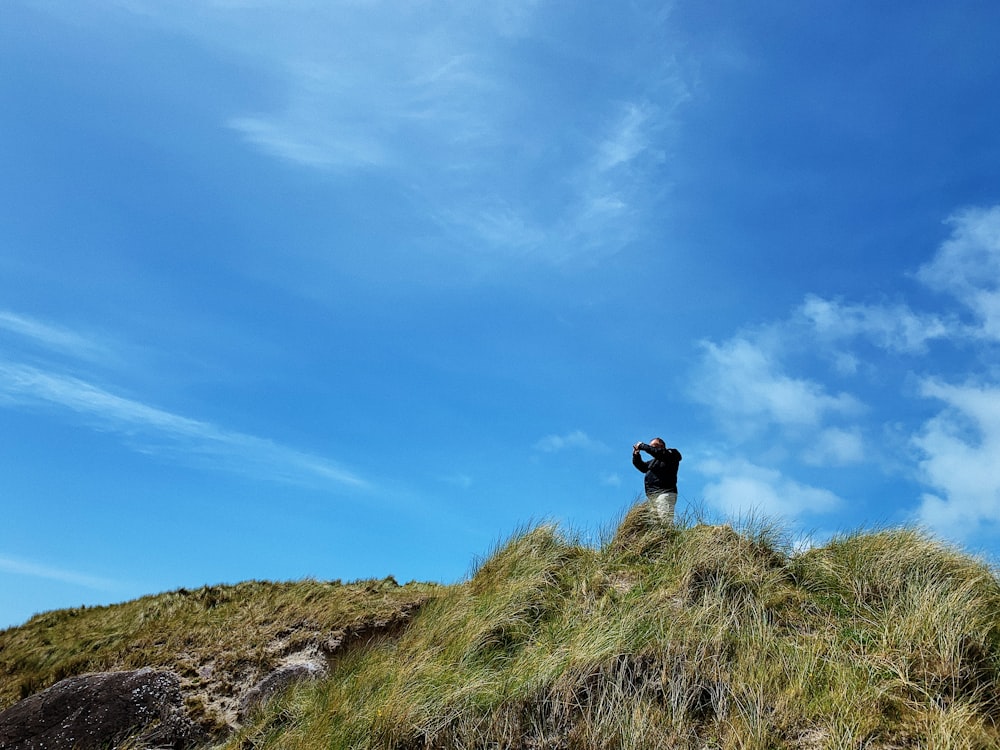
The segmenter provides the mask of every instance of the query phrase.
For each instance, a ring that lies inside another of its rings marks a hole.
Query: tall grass
[[[446,588],[420,612],[399,639],[388,639],[341,662],[326,681],[294,691],[229,742],[233,748],[631,748],[806,749],[859,747],[996,748],[1000,743],[997,729],[1000,664],[1000,585],[989,567],[912,529],[846,535],[825,546],[796,555],[779,527],[756,518],[731,526],[684,521],[671,530],[655,526],[640,504],[598,548],[588,547],[547,524],[518,532],[479,565],[466,583]]]
[[[594,546],[548,523],[521,529],[490,552],[460,585],[396,587],[393,582],[265,584],[175,592],[113,608],[52,613],[0,634],[0,667],[23,682],[0,685],[7,700],[74,670],[164,664],[180,671],[192,685],[209,672],[232,681],[263,672],[288,650],[317,647],[330,659],[327,679],[299,685],[259,711],[223,745],[231,750],[280,750],[464,748],[578,749],[712,748],[716,750],[840,750],[844,748],[997,748],[1000,743],[1000,582],[990,566],[911,528],[844,534],[821,546],[797,553],[781,526],[752,516],[730,524],[710,524],[695,516],[682,517],[672,529],[657,525],[640,502]],[[354,650],[322,646],[411,610],[422,605],[404,629],[376,628]]]

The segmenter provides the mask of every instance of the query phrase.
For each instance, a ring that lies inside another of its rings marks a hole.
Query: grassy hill
[[[24,625],[0,632],[0,710],[66,677],[92,672],[126,670],[149,666],[171,669],[181,677],[188,709],[209,731],[222,730],[236,721],[239,697],[287,658],[301,653],[316,656],[343,652],[378,635],[396,633],[414,611],[439,589],[437,585],[412,583],[402,587],[391,578],[347,584],[309,580],[291,583],[246,582],[233,586],[208,586],[193,590],[182,589],[113,606],[59,610],[34,617]]]
[[[260,709],[218,744],[233,750],[348,748],[791,748],[998,748],[1000,740],[1000,582],[990,566],[911,529],[853,533],[796,555],[779,530],[761,522],[737,528],[686,522],[668,531],[650,525],[641,504],[596,548],[545,525],[519,532],[485,559],[467,582],[449,587],[395,582],[251,584],[166,594],[108,608],[54,612],[0,634],[0,706],[80,670],[169,665],[190,682],[189,705],[207,723],[231,720],[222,698],[296,649],[327,654],[327,677],[301,684]]]

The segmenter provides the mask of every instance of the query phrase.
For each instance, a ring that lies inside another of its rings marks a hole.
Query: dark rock
[[[268,702],[272,698],[287,689],[294,683],[302,680],[319,678],[325,673],[325,669],[321,664],[311,661],[283,666],[272,672],[246,693],[241,700],[238,715],[239,722],[245,721],[254,710]]]
[[[185,713],[177,674],[145,668],[136,671],[87,674],[66,679],[39,693],[30,696],[0,713],[0,750],[85,750],[115,747],[129,737],[134,747],[184,748],[206,739],[201,730]]]

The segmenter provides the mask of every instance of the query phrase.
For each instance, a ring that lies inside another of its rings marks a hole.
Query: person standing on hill
[[[639,442],[633,445],[633,465],[644,474],[644,487],[646,496],[654,512],[662,524],[668,526],[673,524],[675,507],[677,500],[677,476],[679,464],[682,459],[681,453],[676,448],[667,448],[662,438],[657,437],[651,440],[649,444]],[[641,457],[641,452],[647,453],[651,458],[648,462]]]

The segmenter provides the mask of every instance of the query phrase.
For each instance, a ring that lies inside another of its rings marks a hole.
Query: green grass
[[[1000,740],[1000,582],[991,567],[914,529],[890,529],[844,535],[823,546],[797,554],[781,528],[758,519],[717,526],[683,518],[673,530],[653,526],[641,504],[598,544],[587,544],[550,524],[522,529],[486,556],[463,584],[399,587],[374,582],[345,587],[306,581],[260,596],[232,646],[252,655],[256,629],[308,620],[304,643],[323,637],[329,623],[373,621],[407,602],[425,602],[404,630],[385,633],[333,659],[326,679],[299,685],[261,710],[221,745],[228,750],[325,750],[329,748],[563,748],[715,748],[719,750],[840,750],[844,748],[997,748]],[[103,626],[74,630],[68,623],[90,612],[43,615],[25,627],[0,634],[0,662],[6,675],[13,635],[34,643],[33,675],[44,671],[41,637],[60,622],[64,665],[93,649],[118,656],[101,667],[124,666],[138,630],[128,630],[126,616],[105,617]],[[170,620],[186,630],[220,634],[249,607],[195,606],[208,593],[190,592],[137,601],[129,616],[175,607],[190,613]],[[183,633],[163,632],[157,637],[173,644],[162,653],[194,653]],[[147,634],[142,652],[158,653]]]
[[[429,598],[439,587],[428,584],[397,585],[392,579],[345,584],[310,580],[286,583],[247,582],[232,586],[208,586],[193,590],[182,589],[113,606],[62,610],[36,616],[22,626],[0,632],[0,709],[69,676],[96,671],[133,669],[145,666],[164,667],[175,671],[181,676],[191,711],[210,729],[221,729],[235,711],[237,691],[255,683],[276,666],[282,657],[295,652],[333,652],[344,642],[390,625]]]
[[[652,528],[638,505],[612,537],[595,550],[547,525],[519,532],[487,558],[465,584],[450,587],[420,612],[402,636],[355,655],[321,683],[295,690],[231,740],[227,747],[314,750],[321,748],[830,748],[996,748],[1000,662],[1000,584],[989,566],[909,529],[847,535],[824,546],[796,555],[775,526],[751,522],[738,529],[687,522],[672,531]]]

